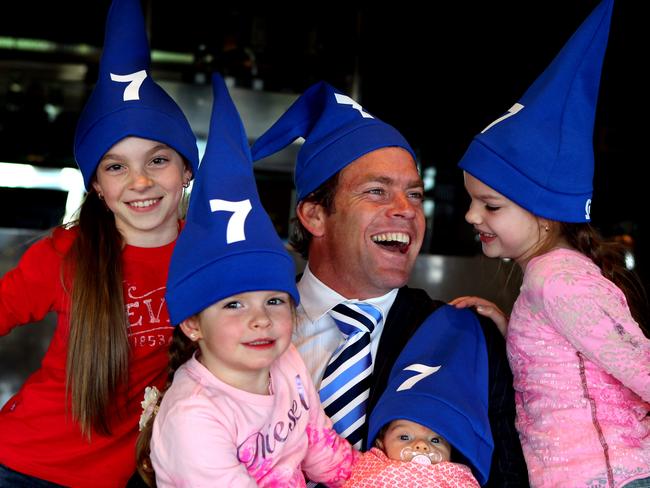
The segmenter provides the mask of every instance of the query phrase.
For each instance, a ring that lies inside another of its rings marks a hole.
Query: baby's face
[[[391,422],[382,439],[378,440],[377,444],[386,454],[391,459],[396,460],[409,461],[414,460],[417,462],[422,459],[425,463],[427,458],[433,463],[450,460],[451,448],[448,442],[442,437],[435,432],[421,425],[411,421],[405,420],[396,420]]]

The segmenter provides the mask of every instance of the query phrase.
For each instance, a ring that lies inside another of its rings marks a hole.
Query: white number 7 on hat
[[[238,201],[229,201],[218,199],[210,199],[209,203],[212,212],[225,211],[233,213],[228,222],[226,232],[226,238],[227,244],[245,240],[244,223],[252,207],[249,199]]]

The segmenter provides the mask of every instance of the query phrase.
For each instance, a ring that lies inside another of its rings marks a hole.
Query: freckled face
[[[151,140],[134,137],[126,137],[109,149],[98,165],[93,186],[115,216],[116,225],[127,244],[143,247],[157,247],[173,241],[178,233],[179,204],[182,196],[183,184],[191,178],[191,173],[186,167],[182,158],[175,150],[164,144]]]

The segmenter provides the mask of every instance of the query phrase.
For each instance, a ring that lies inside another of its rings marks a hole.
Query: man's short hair
[[[334,200],[338,189],[339,177],[340,172],[337,172],[320,186],[303,199],[299,204],[303,202],[308,202],[317,204],[323,207],[327,215],[334,213]],[[292,218],[293,227],[289,241],[295,251],[299,253],[304,259],[308,259],[309,247],[313,236],[302,224],[298,217]]]

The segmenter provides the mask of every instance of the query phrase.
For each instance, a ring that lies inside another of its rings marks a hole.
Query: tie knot
[[[382,314],[380,310],[373,305],[362,302],[345,302],[339,304],[332,308],[330,313],[340,331],[348,336],[358,333],[372,333],[374,329],[382,320]]]

